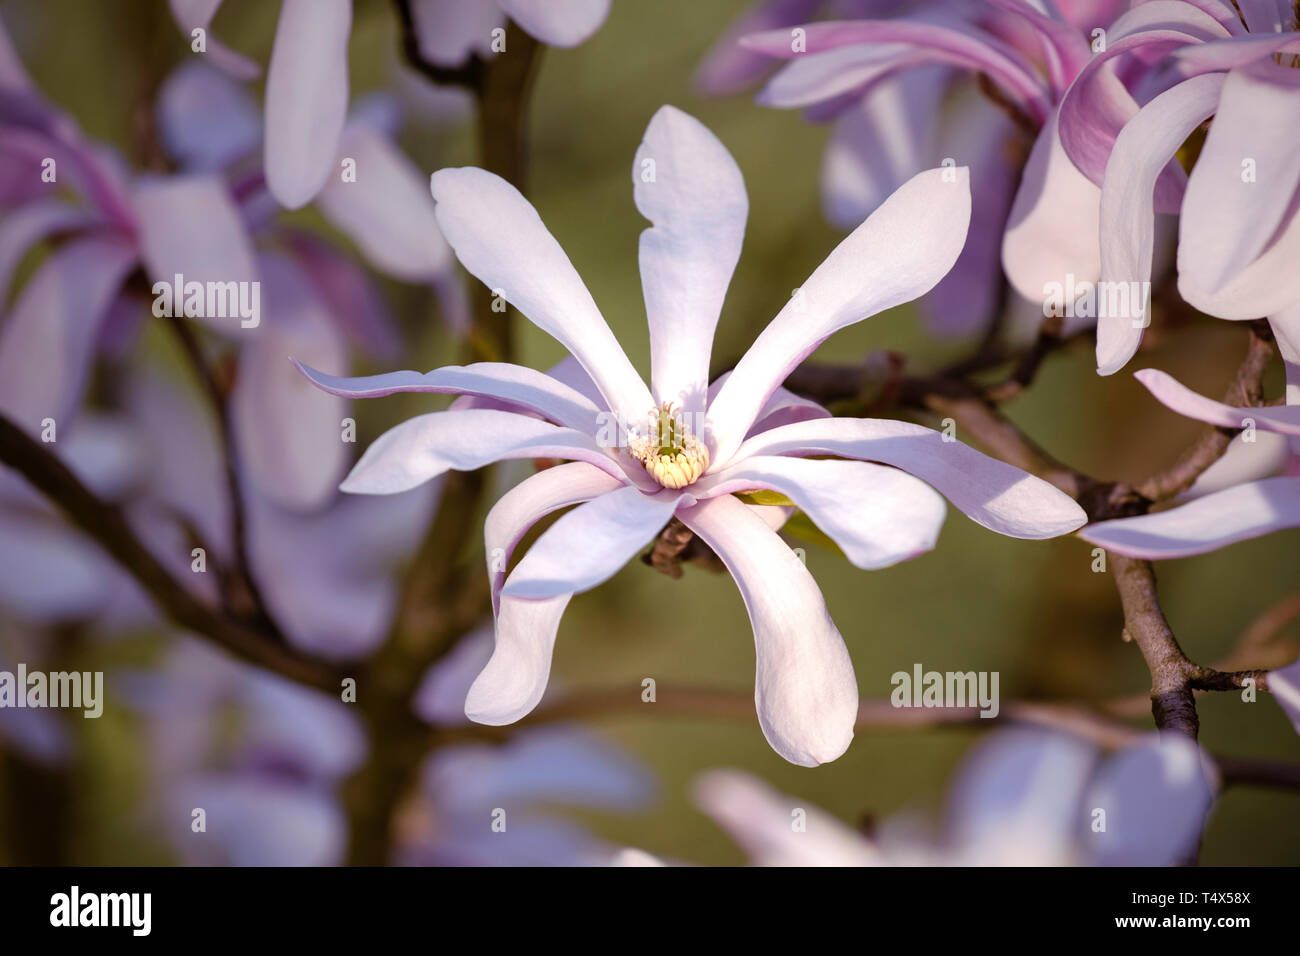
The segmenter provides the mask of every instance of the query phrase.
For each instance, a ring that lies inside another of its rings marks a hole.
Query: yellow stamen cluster
[[[650,414],[651,424],[647,435],[633,435],[628,447],[631,454],[642,463],[648,473],[663,487],[676,490],[691,484],[701,476],[709,464],[708,450],[702,441],[688,430],[671,403],[666,403]]]

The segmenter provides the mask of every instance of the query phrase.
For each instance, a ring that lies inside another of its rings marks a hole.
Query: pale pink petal
[[[361,377],[339,377],[325,374],[294,360],[298,368],[317,387],[332,394],[352,398],[371,398],[406,392],[476,395],[494,398],[538,413],[559,424],[592,434],[597,433],[599,412],[584,396],[547,375],[527,367],[504,363],[477,363],[467,366],[450,366],[423,373],[408,370]]]
[[[228,75],[195,58],[186,61],[169,76],[160,90],[156,110],[160,137],[169,154],[177,159],[184,168],[198,171],[217,170],[255,151],[262,137],[261,117],[249,93]]]
[[[743,176],[725,146],[698,120],[668,105],[653,116],[634,160],[632,174],[636,207],[653,225],[641,233],[639,262],[650,332],[652,387],[656,403],[672,402],[690,414],[704,410],[714,332],[730,280],[740,254],[748,208]]]
[[[1232,407],[1194,392],[1164,372],[1154,369],[1145,369],[1135,373],[1135,377],[1165,406],[1185,416],[1224,428],[1239,429],[1253,424],[1260,429],[1293,436],[1300,435],[1300,404],[1277,407]]]
[[[779,456],[757,456],[743,459],[725,469],[702,478],[690,489],[700,498],[764,489],[785,494],[842,549],[852,564],[865,570],[886,567],[931,550],[937,538],[947,510],[943,498],[924,482],[900,470],[860,461],[813,460]]]
[[[786,759],[801,766],[815,766],[835,759],[844,753],[852,739],[858,704],[857,686],[848,652],[811,574],[783,541],[748,507],[732,496],[721,496],[683,510],[678,517],[707,543],[724,562],[741,592],[753,627],[757,661],[755,698],[762,731],[774,749]]]
[[[874,84],[890,81],[896,74],[927,65],[928,58],[923,52],[901,44],[866,44],[838,48],[803,55],[784,64],[765,85],[755,99],[759,105],[781,109],[792,109],[833,105],[857,92],[870,90]]]
[[[571,596],[566,594],[542,600],[530,600],[502,596],[496,623],[495,645],[489,662],[470,687],[465,703],[465,713],[472,721],[495,726],[510,724],[532,711],[544,694],[548,683],[553,650],[560,620]]]
[[[1079,532],[1079,536],[1092,543],[1124,555],[1151,560],[1178,558],[1207,553],[1237,542],[1262,536],[1278,530],[1300,527],[1300,477],[1276,477],[1229,488],[1164,511],[1136,517],[1111,520],[1091,525]]]
[[[0,224],[0,308],[9,300],[9,284],[18,266],[34,246],[61,232],[78,230],[94,221],[82,210],[69,204],[55,200],[37,200],[6,212]]]
[[[1287,666],[1270,672],[1268,676],[1268,684],[1270,692],[1277,701],[1299,734],[1300,732],[1300,659]]]
[[[1136,351],[1150,318],[1147,314],[1155,234],[1154,188],[1158,175],[1189,135],[1215,110],[1223,84],[1222,76],[1206,75],[1183,82],[1152,100],[1133,117],[1116,138],[1101,194],[1101,284],[1097,301],[1105,301],[1111,287],[1127,291],[1122,300],[1129,308],[1107,309],[1098,318],[1096,354],[1099,374],[1110,375],[1122,368]]]
[[[611,577],[648,544],[670,519],[684,495],[666,490],[652,496],[633,486],[624,486],[595,498],[569,511],[547,529],[531,547],[508,577],[502,591],[503,596],[533,599],[547,598],[589,590]]]
[[[964,246],[970,214],[970,188],[967,168],[922,171],[902,186],[863,223],[836,247],[753,343],[709,407],[706,439],[711,442],[715,468],[728,462],[766,402],[791,371],[835,331],[926,293],[947,273]]]
[[[409,282],[430,281],[452,268],[452,253],[437,226],[433,201],[421,172],[385,135],[367,122],[353,122],[345,126],[339,148],[340,158],[355,160],[356,181],[346,181],[340,176],[331,176],[316,199],[317,208],[341,231],[354,241],[368,262],[384,274]]]
[[[1080,173],[1065,153],[1058,135],[1058,114],[1053,112],[1034,143],[1009,215],[1002,245],[1002,265],[1009,282],[1022,297],[1040,304],[1049,296],[1053,284],[1067,285],[1070,275],[1076,287],[1081,282],[1095,282],[1100,272],[1099,227],[1100,189]]]
[[[533,206],[507,181],[479,168],[442,169],[432,175],[431,184],[439,227],[466,269],[566,347],[577,359],[599,387],[612,409],[625,421],[640,420],[654,405],[651,395],[622,350],[565,253],[546,228]]]
[[[915,424],[893,420],[834,418],[792,424],[756,435],[745,442],[735,457],[738,462],[752,455],[832,455],[893,465],[927,482],[974,521],[994,531],[1016,537],[1036,539],[1058,536],[1077,529],[1087,517],[1072,499],[1048,483],[1007,464],[987,456],[958,441],[949,441],[939,432]]]
[[[610,10],[611,0],[498,0],[502,9],[529,34],[547,44],[559,47],[572,47],[583,43],[599,30]]]
[[[511,412],[489,409],[467,409],[432,413],[412,418],[384,433],[370,445],[340,487],[344,492],[366,494],[392,494],[412,488],[449,470],[473,470],[500,460],[546,457],[587,461],[619,479],[624,473],[588,434]]]
[[[791,27],[812,19],[821,0],[760,0],[741,15],[713,45],[696,72],[695,83],[705,95],[720,96],[738,93],[770,71],[774,61],[768,56],[748,50],[739,44],[740,38],[749,34],[785,27]]]
[[[1267,316],[1300,301],[1300,271],[1293,268],[1300,251],[1300,234],[1295,197],[1300,180],[1300,156],[1293,131],[1300,122],[1300,78],[1270,61],[1258,67],[1231,71],[1223,83],[1218,110],[1189,180],[1180,218],[1178,253],[1179,290],[1184,299],[1202,311],[1225,318],[1248,319]]]
[[[584,502],[618,489],[622,482],[603,471],[585,462],[571,462],[545,469],[529,477],[502,496],[489,512],[484,525],[485,547],[494,611],[498,608],[499,595],[513,551],[528,529],[544,516],[560,509]]]
[[[346,116],[348,97],[348,46],[352,17],[351,0],[283,0],[267,77],[265,163],[268,188],[280,204],[293,210],[307,204],[321,189],[331,175],[339,175],[338,147]]]

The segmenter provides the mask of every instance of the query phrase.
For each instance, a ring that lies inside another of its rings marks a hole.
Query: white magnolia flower
[[[736,579],[753,624],[757,659],[756,701],[762,730],[774,748],[793,763],[815,765],[843,754],[852,736],[858,692],[848,653],[810,573],[767,522],[773,509],[747,504],[735,494],[763,489],[784,495],[821,527],[859,568],[886,567],[932,548],[945,515],[940,492],[976,522],[1001,533],[1034,539],[1064,534],[1083,524],[1084,514],[1070,498],[1044,482],[922,426],[892,420],[840,419],[780,388],[785,377],[834,331],[924,294],[948,271],[964,245],[971,206],[966,169],[928,170],[904,184],[826,258],[727,376],[708,384],[713,332],[742,243],[748,205],[741,172],[721,142],[693,117],[666,106],[653,117],[633,166],[635,205],[653,224],[640,238],[640,265],[650,330],[652,386],[639,378],[564,252],[526,199],[508,182],[478,168],[444,169],[431,177],[439,226],[464,267],[568,348],[576,362],[546,373],[497,362],[347,379],[303,369],[315,384],[336,395],[367,397],[414,390],[475,396],[469,403],[410,419],[376,439],[341,487],[348,492],[376,494],[402,493],[450,469],[469,470],[512,457],[568,459],[527,479],[501,498],[487,518],[485,536],[496,622],[496,651],[468,694],[466,712],[474,721],[510,724],[532,710],[545,691],[559,620],[570,598],[609,579],[675,516],[713,549]],[[502,571],[523,535],[541,516],[573,506],[539,538],[508,576]]]

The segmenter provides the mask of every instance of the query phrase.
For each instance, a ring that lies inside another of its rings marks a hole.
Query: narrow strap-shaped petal
[[[714,466],[726,465],[773,391],[819,344],[837,330],[926,293],[948,272],[963,248],[969,223],[971,199],[968,170],[963,168],[924,171],[908,181],[832,251],[746,352],[708,409],[706,438],[712,445]]]
[[[636,207],[653,225],[641,233],[639,263],[650,333],[652,386],[656,403],[674,402],[688,413],[703,412],[714,332],[726,292],[741,251],[748,208],[743,176],[722,142],[698,120],[668,105],[653,116],[634,160],[632,173]]]
[[[646,546],[671,518],[683,495],[664,491],[651,496],[632,486],[625,486],[594,498],[565,514],[545,531],[531,547],[508,577],[502,592],[503,596],[536,599],[583,592],[596,586],[615,574],[639,551]]]
[[[552,46],[569,47],[580,45],[599,30],[610,10],[611,0],[498,0],[502,9],[532,36]]]
[[[467,409],[430,413],[407,420],[384,433],[370,445],[340,487],[345,493],[388,494],[409,490],[449,470],[473,470],[501,460],[546,457],[587,461],[616,477],[623,476],[618,466],[587,434],[516,413],[491,409]]]
[[[745,48],[739,44],[740,37],[781,27],[791,27],[812,19],[819,5],[819,0],[761,0],[739,16],[714,44],[697,69],[694,83],[707,96],[722,96],[736,94],[771,70],[772,58]]]
[[[562,508],[587,501],[619,488],[622,483],[602,470],[584,462],[569,462],[543,470],[525,479],[500,498],[487,515],[484,527],[485,550],[494,611],[499,607],[499,596],[514,549],[527,531],[544,516]]]
[[[534,709],[546,690],[559,623],[572,595],[565,594],[542,600],[531,600],[502,596],[496,620],[495,643],[491,658],[470,687],[465,703],[465,715],[475,722],[496,726],[513,723]]]
[[[339,154],[356,161],[356,181],[345,181],[338,175],[330,178],[317,198],[317,205],[327,218],[356,243],[368,262],[387,275],[406,281],[431,281],[452,268],[453,256],[437,225],[433,203],[422,173],[384,133],[365,121],[355,121],[344,127]]]
[[[884,568],[932,549],[946,515],[945,500],[926,483],[901,470],[861,461],[811,460],[780,456],[748,457],[719,472],[704,477],[691,489],[701,498],[756,489],[767,489],[785,494],[842,549],[855,566],[866,569]]]
[[[283,0],[267,77],[265,163],[268,188],[280,204],[293,210],[306,204],[320,191],[331,174],[337,174],[338,147],[347,111],[348,93],[347,49],[352,17],[351,0]]]
[[[1135,377],[1165,406],[1187,417],[1225,428],[1240,429],[1253,422],[1259,429],[1295,436],[1300,435],[1300,405],[1253,407],[1233,407],[1194,392],[1166,373],[1155,369],[1145,369],[1135,373]]]
[[[1058,114],[1053,112],[1034,143],[1008,216],[1002,247],[1002,264],[1008,280],[1018,293],[1034,303],[1043,303],[1053,283],[1064,287],[1097,280],[1100,269],[1099,213],[1101,194],[1100,189],[1080,173],[1066,155],[1058,135]]]
[[[255,61],[229,47],[212,33],[210,24],[223,0],[169,0],[169,7],[177,26],[185,33],[187,41],[192,41],[194,29],[203,29],[205,33],[205,54],[215,65],[236,79],[249,80],[256,78],[262,71]]]
[[[1146,312],[1155,234],[1154,188],[1158,175],[1186,139],[1216,108],[1224,81],[1220,75],[1206,75],[1183,82],[1153,99],[1130,120],[1115,140],[1101,194],[1101,277],[1103,289],[1124,288],[1127,308],[1099,314],[1096,351],[1099,374],[1108,375],[1120,370],[1136,351],[1149,320]],[[1118,302],[1121,297],[1108,295],[1107,301]]]
[[[682,510],[678,517],[716,552],[733,576],[744,600],[754,632],[756,656],[755,699],[762,731],[773,748],[790,762],[803,766],[815,766],[840,757],[851,743],[858,704],[858,691],[848,651],[829,614],[817,584],[802,562],[764,521],[733,496],[721,496]]]
[[[1048,483],[1006,463],[993,459],[958,441],[946,440],[941,433],[915,424],[893,420],[835,418],[801,422],[758,434],[746,441],[736,456],[738,461],[752,455],[809,455],[826,454],[893,465],[927,482],[975,522],[1000,533],[1030,539],[1054,537],[1075,530],[1087,520],[1085,514],[1071,498]]]
[[[1227,488],[1165,511],[1136,517],[1111,520],[1091,525],[1079,532],[1080,537],[1102,547],[1131,557],[1153,560],[1187,557],[1207,553],[1241,541],[1256,538],[1278,530],[1300,527],[1300,477],[1276,477]]]
[[[361,377],[339,377],[320,372],[293,359],[299,370],[317,387],[332,394],[353,398],[372,398],[407,392],[472,395],[490,397],[534,411],[558,424],[594,435],[597,431],[599,412],[586,397],[546,374],[527,367],[506,363],[477,363],[466,366],[449,366],[422,373],[406,370]]]
[[[612,409],[626,422],[641,420],[653,406],[651,395],[617,342],[566,254],[545,226],[534,208],[514,187],[500,177],[475,167],[441,169],[430,178],[437,218],[443,234],[466,269],[568,349],[597,384]]]

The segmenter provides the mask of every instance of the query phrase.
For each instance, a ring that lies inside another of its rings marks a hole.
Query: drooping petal
[[[780,456],[749,457],[700,480],[691,490],[702,498],[757,489],[773,490],[787,496],[842,549],[855,566],[866,569],[884,568],[932,549],[947,511],[943,498],[926,483],[902,470],[859,461],[811,460]]]
[[[356,161],[356,181],[345,181],[340,177],[330,177],[317,198],[317,205],[326,217],[355,242],[369,263],[387,275],[407,282],[430,281],[451,268],[453,255],[437,226],[433,202],[421,172],[382,132],[366,122],[355,121],[345,126],[339,148],[340,155]]]
[[[286,255],[264,255],[259,263],[265,289],[265,317],[257,328],[235,329],[251,340],[241,349],[231,409],[241,464],[263,494],[282,507],[298,510],[313,509],[328,500],[333,494],[347,458],[347,447],[341,438],[347,402],[314,389],[285,358],[297,354],[319,364],[338,368],[347,362],[347,348],[330,315],[301,270]]]
[[[730,495],[704,501],[679,513],[678,517],[719,555],[739,587],[753,627],[757,662],[755,698],[762,732],[775,750],[792,763],[812,767],[843,755],[852,738],[858,703],[857,686],[848,652],[810,572],[779,537],[741,502]]]
[[[477,363],[466,366],[449,366],[423,373],[407,370],[360,377],[337,377],[320,372],[294,360],[300,371],[317,387],[332,394],[352,398],[371,398],[406,392],[476,395],[490,397],[534,411],[559,424],[593,435],[597,434],[599,413],[587,398],[546,374],[527,367],[505,363]]]
[[[531,600],[502,596],[496,620],[495,643],[492,656],[469,690],[465,703],[465,714],[474,722],[496,726],[513,723],[534,709],[546,690],[559,622],[572,595],[565,594],[541,600]]]
[[[1245,428],[1252,422],[1260,429],[1288,435],[1300,435],[1300,406],[1292,405],[1277,407],[1232,407],[1194,392],[1166,373],[1155,369],[1145,369],[1135,373],[1135,377],[1165,406],[1185,416],[1224,428],[1236,429]]]
[[[735,457],[738,462],[755,455],[832,455],[893,465],[925,481],[973,520],[987,528],[1010,536],[1034,539],[1054,537],[1077,529],[1087,518],[1074,500],[1048,483],[1003,462],[993,459],[958,441],[946,440],[941,433],[915,424],[893,420],[834,418],[803,422],[773,429],[746,440]]]
[[[725,146],[698,120],[668,105],[654,114],[632,165],[636,208],[654,225],[641,233],[639,262],[650,332],[652,388],[656,403],[674,402],[686,413],[703,412],[714,332],[730,280],[740,254],[748,208],[743,176]]]
[[[1256,67],[1231,70],[1223,84],[1218,110],[1189,180],[1179,223],[1178,266],[1180,295],[1190,304],[1207,313],[1230,319],[1250,319],[1272,314],[1300,301],[1300,277],[1293,265],[1300,254],[1300,217],[1297,213],[1297,188],[1300,184],[1300,155],[1293,131],[1300,122],[1300,77],[1290,76],[1295,72],[1268,61]]]
[[[508,577],[502,591],[503,596],[538,599],[585,592],[610,578],[651,541],[672,516],[683,496],[679,493],[664,491],[652,496],[633,486],[624,486],[588,501],[562,516],[538,538]]]
[[[628,360],[562,248],[551,235],[533,207],[509,182],[480,168],[441,169],[430,178],[439,226],[462,264],[470,273],[514,305],[537,326],[560,341],[577,359],[599,387],[611,407],[625,421],[641,420],[653,406],[652,396]]]
[[[970,214],[970,188],[967,168],[924,171],[910,179],[832,251],[746,352],[708,409],[706,439],[712,444],[715,467],[726,464],[775,388],[824,340],[839,329],[926,293],[948,272],[964,245]]]
[[[1105,829],[1088,828],[1085,845],[1090,863],[1102,866],[1169,866],[1186,862],[1195,852],[1218,786],[1215,773],[1195,742],[1173,733],[1149,736],[1144,742],[1123,749],[1103,765],[1085,801],[1090,812],[1105,810]]]
[[[412,418],[385,432],[369,446],[340,487],[345,492],[363,494],[392,494],[410,489],[449,470],[473,470],[500,460],[548,457],[590,462],[613,476],[622,478],[622,471],[588,434],[511,412],[489,409],[469,409],[430,413]]]
[[[571,462],[548,468],[529,477],[502,496],[489,512],[484,525],[485,553],[487,560],[494,612],[499,605],[498,598],[513,551],[528,529],[544,516],[562,508],[588,501],[617,489],[622,485],[619,480],[585,462]]]
[[[758,866],[880,866],[884,861],[863,836],[828,814],[804,801],[781,795],[756,778],[736,770],[713,770],[699,777],[694,788],[695,802],[744,849],[752,864]],[[796,830],[792,825],[792,813],[797,809],[803,811],[804,828]]]
[[[1062,147],[1058,134],[1058,114],[1054,111],[1040,132],[1030,154],[1009,215],[1002,245],[1002,264],[1009,282],[1025,299],[1042,304],[1054,283],[1064,287],[1095,281],[1100,271],[1099,218],[1101,190],[1077,170]]]
[[[1079,531],[1080,537],[1103,548],[1136,558],[1158,560],[1204,554],[1240,541],[1251,539],[1282,529],[1300,527],[1300,477],[1277,477],[1240,485],[1207,495],[1168,510],[1146,515],[1100,522]]]
[[[40,431],[42,419],[53,418],[57,428],[64,428],[79,402],[93,357],[93,348],[100,324],[127,273],[137,260],[133,246],[123,238],[91,237],[71,242],[50,253],[23,289],[0,330],[0,410],[34,432]]]
[[[502,9],[532,36],[551,46],[572,47],[584,42],[600,29],[610,10],[611,0],[498,0]]]
[[[1154,189],[1158,175],[1189,135],[1216,109],[1224,79],[1218,75],[1206,75],[1183,82],[1152,100],[1133,117],[1116,138],[1101,192],[1101,289],[1124,288],[1130,291],[1121,298],[1130,307],[1114,311],[1107,309],[1098,315],[1097,348],[1098,373],[1111,375],[1124,366],[1138,349],[1144,329],[1149,323],[1147,289],[1150,283],[1155,233]],[[1108,296],[1112,303],[1121,297]],[[1099,291],[1098,301],[1106,301]]]
[[[309,202],[337,170],[338,148],[347,110],[348,92],[347,50],[352,18],[351,0],[283,0],[267,77],[265,163],[268,188],[280,204],[294,210]]]

